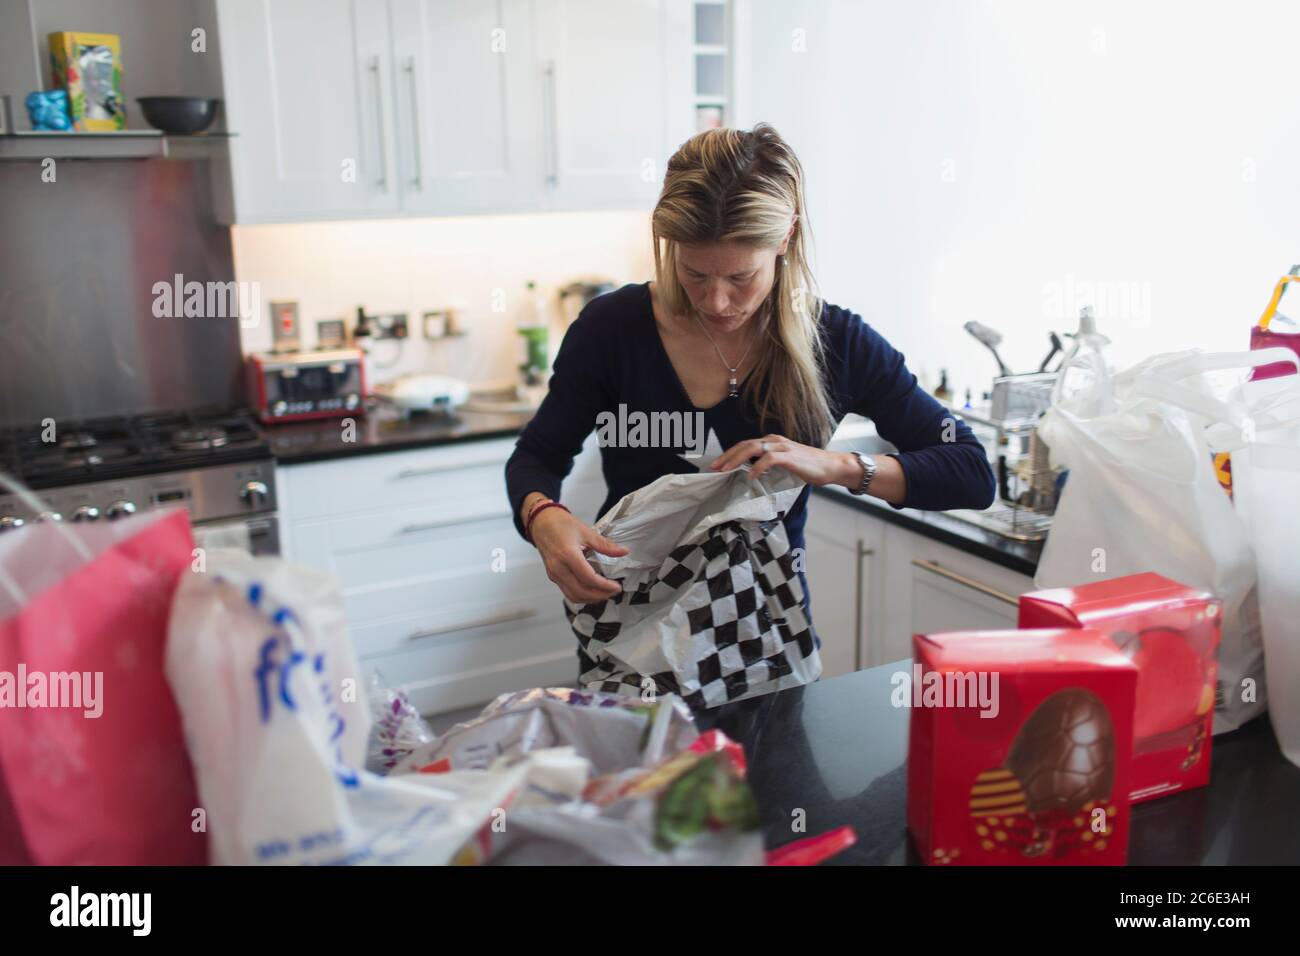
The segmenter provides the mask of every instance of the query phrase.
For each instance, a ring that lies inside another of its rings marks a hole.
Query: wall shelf
[[[176,159],[206,159],[216,144],[226,142],[237,134],[222,132],[208,132],[186,135],[172,135],[153,130],[125,130],[113,132],[34,131],[19,131],[0,135],[0,160],[93,160],[167,158]]]

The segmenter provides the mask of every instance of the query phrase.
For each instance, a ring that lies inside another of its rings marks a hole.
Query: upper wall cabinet
[[[216,0],[228,124],[240,134],[230,145],[229,195],[217,203],[228,221],[244,223],[393,216],[648,207],[658,195],[666,159],[692,133],[692,4],[684,0],[277,0]]]
[[[549,198],[557,208],[585,208],[626,204],[651,206],[658,195],[668,157],[691,133],[693,114],[691,63],[692,35],[691,4],[669,0],[542,0],[538,39],[541,71],[546,94],[543,106],[543,146]]]
[[[219,197],[218,207],[231,221],[263,222],[394,214],[400,205],[393,140],[392,56],[386,4],[372,0],[216,0],[227,126],[240,134],[231,144],[230,197]]]
[[[541,208],[541,112],[543,100],[542,78],[536,68],[536,9],[531,0],[391,0],[398,123],[395,127],[404,211],[432,214]]]

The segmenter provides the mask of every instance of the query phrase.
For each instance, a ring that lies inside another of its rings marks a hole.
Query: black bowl
[[[205,130],[213,121],[220,101],[216,99],[181,96],[151,96],[137,98],[145,119],[153,127],[167,134],[193,134]]]

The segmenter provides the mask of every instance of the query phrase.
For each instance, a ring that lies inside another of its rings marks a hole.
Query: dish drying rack
[[[988,510],[961,512],[961,517],[1007,538],[1022,541],[1040,541],[1046,537],[1050,529],[1057,498],[1056,482],[1057,472],[1050,467],[1047,446],[1037,436],[1038,419],[1049,406],[1058,375],[1054,372],[1003,376],[995,379],[988,412],[968,408],[961,412],[965,420],[991,434],[990,458],[996,467],[998,478],[998,500]],[[1013,492],[1011,485],[1013,478],[1016,486]]]

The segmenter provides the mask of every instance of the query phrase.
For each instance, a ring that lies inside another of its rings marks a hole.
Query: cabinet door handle
[[[500,511],[464,517],[459,516],[454,518],[438,521],[406,525],[398,532],[399,536],[409,535],[451,526],[494,520],[511,518],[509,511]]]
[[[546,154],[546,182],[550,187],[558,184],[558,145],[556,79],[555,60],[548,60],[544,67],[544,84],[543,88],[544,110],[544,135]]]
[[[408,640],[414,640],[526,619],[536,616],[536,609],[520,609],[480,618],[415,631],[408,635]]]
[[[394,475],[394,480],[402,480],[433,475],[442,473],[491,465],[504,464],[504,459],[491,459],[489,460],[474,460],[461,463],[417,468],[403,469]]]
[[[375,185],[387,192],[387,162],[385,136],[383,120],[383,106],[382,89],[380,73],[380,59],[377,54],[370,59],[369,70],[373,80],[375,97],[376,123],[379,151],[379,174]]]
[[[919,559],[913,559],[911,563],[915,567],[925,570],[1002,602],[1014,606],[1018,606],[1018,599],[996,589],[970,578],[952,571],[932,561]]]
[[[418,97],[418,85],[416,72],[415,57],[409,56],[404,67],[408,77],[410,95],[413,143],[414,175],[410,183],[416,189],[422,192],[422,167]]]

